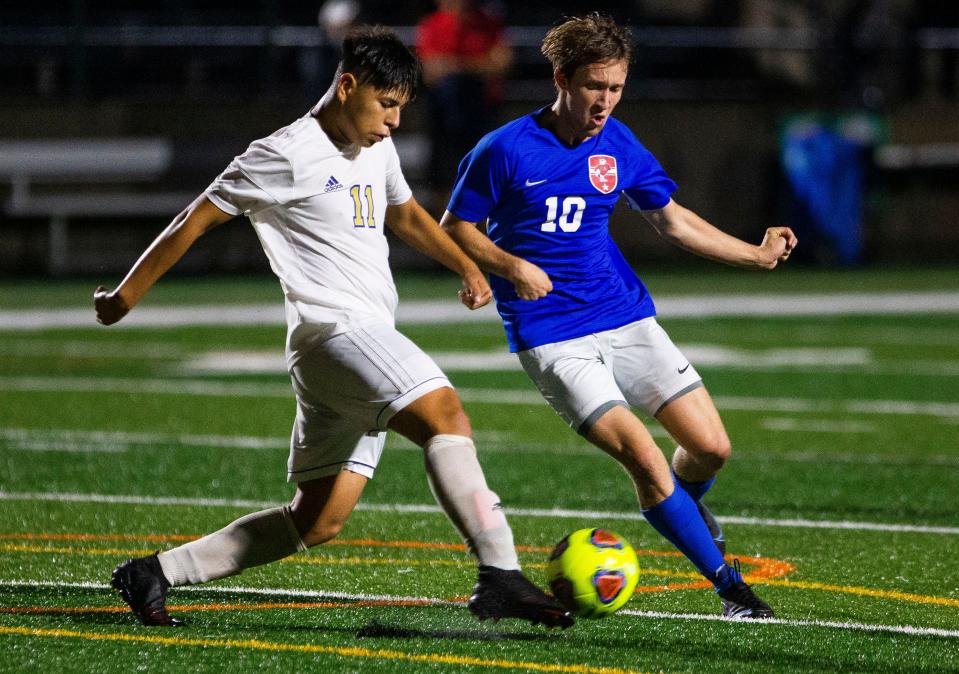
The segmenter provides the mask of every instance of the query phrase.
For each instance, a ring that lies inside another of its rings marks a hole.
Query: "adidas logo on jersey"
[[[327,193],[345,188],[335,177],[331,175],[328,181],[325,186],[324,192]]]

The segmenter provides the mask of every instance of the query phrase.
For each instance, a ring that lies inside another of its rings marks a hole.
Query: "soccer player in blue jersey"
[[[644,517],[714,584],[727,618],[769,618],[774,613],[743,580],[736,563],[727,565],[722,531],[702,500],[730,453],[730,443],[718,413],[697,372],[656,322],[653,301],[609,235],[608,220],[621,194],[667,240],[700,256],[746,268],[772,269],[788,258],[798,240],[787,227],[770,227],[758,247],[726,234],[670,198],[677,186],[626,126],[611,117],[625,86],[632,48],[629,31],[605,16],[593,14],[565,21],[548,32],[541,49],[552,65],[557,97],[553,104],[514,121],[485,136],[462,162],[442,226],[491,277],[491,284],[511,349],[548,402],[571,426],[591,442],[617,459],[633,478]],[[643,423],[628,408],[635,405],[657,419],[678,443],[670,466]],[[486,221],[485,236],[475,225]]]

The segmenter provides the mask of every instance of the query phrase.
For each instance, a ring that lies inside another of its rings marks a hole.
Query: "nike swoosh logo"
[[[690,366],[690,364],[688,362],[685,367],[678,369],[678,373],[681,374],[685,373],[688,369]]]
[[[541,184],[547,182],[548,179],[545,179],[536,181],[532,181],[528,179],[527,179],[525,183],[525,186],[530,187],[528,186],[533,186]]]

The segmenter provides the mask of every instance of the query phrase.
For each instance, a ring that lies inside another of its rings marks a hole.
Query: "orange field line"
[[[0,534],[0,540],[101,541],[120,541],[177,542],[194,540],[199,537],[192,535],[146,534],[24,533]],[[414,541],[387,541],[372,539],[335,539],[324,544],[324,546],[386,547],[413,549],[431,549],[465,551],[464,544]],[[780,577],[795,570],[794,566],[785,561],[762,557],[739,557],[743,564],[752,569],[750,575],[757,578],[771,578]],[[635,550],[638,556],[667,557],[681,558],[682,554],[676,551]],[[552,548],[540,546],[515,546],[519,552],[550,552]],[[149,554],[138,550],[136,554]],[[68,549],[55,550],[63,553]],[[24,552],[43,550],[24,550]],[[79,553],[85,550],[77,549]]]
[[[329,557],[298,555],[278,560],[282,563],[316,565],[364,565],[413,566],[453,566],[472,567],[474,562],[467,560],[428,560],[358,557]],[[144,549],[139,550],[108,548],[82,548],[62,546],[35,546],[19,544],[0,544],[0,551],[48,554],[83,554],[129,556],[141,556],[151,554],[154,550]],[[760,579],[780,577],[794,570],[793,566],[783,561],[766,558],[744,558],[744,565],[757,567],[751,572],[750,577]],[[710,588],[711,584],[706,580],[689,583],[637,587],[637,592],[657,592],[673,590]],[[640,567],[642,573],[662,576],[700,578],[697,573],[645,568]],[[523,564],[527,568],[545,568],[546,563],[527,562]],[[680,553],[664,552],[655,556],[672,556],[681,557]]]
[[[350,658],[363,658],[447,665],[509,669],[542,672],[555,672],[573,674],[639,674],[634,670],[577,664],[571,665],[483,658],[432,653],[411,653],[394,650],[276,642],[256,640],[208,639],[131,634],[90,632],[56,629],[45,629],[21,627],[0,627],[0,634],[33,637],[73,638],[94,641],[105,641],[174,646],[188,646],[206,648],[246,649],[276,652],[292,652],[331,655]]]

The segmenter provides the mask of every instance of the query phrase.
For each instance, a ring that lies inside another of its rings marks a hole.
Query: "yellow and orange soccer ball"
[[[550,555],[547,567],[547,576],[552,593],[568,609],[583,618],[600,618],[611,614],[623,607],[633,595],[638,581],[639,569],[635,551],[625,539],[611,531],[599,528],[576,530],[558,543]]]

